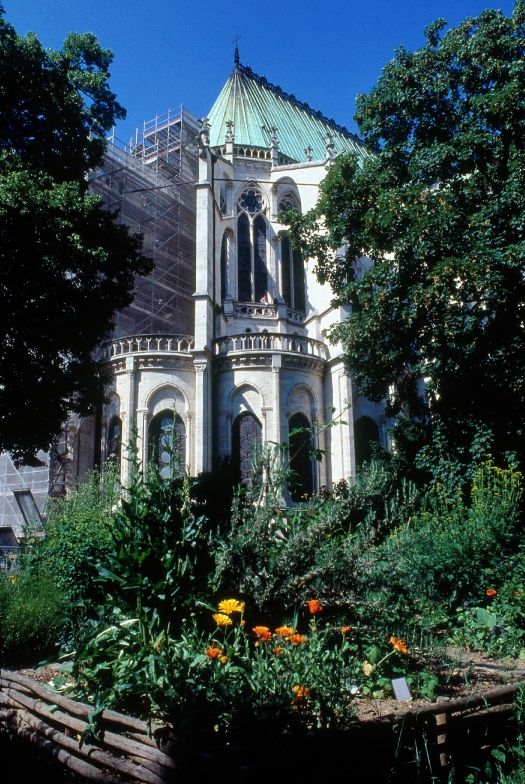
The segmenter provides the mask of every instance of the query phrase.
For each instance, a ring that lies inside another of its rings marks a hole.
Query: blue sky
[[[21,35],[34,31],[45,46],[59,48],[67,32],[94,32],[103,45],[114,51],[111,86],[128,112],[128,118],[117,126],[117,136],[126,142],[143,121],[183,104],[200,118],[206,114],[233,67],[234,40],[238,35],[241,62],[352,130],[355,95],[370,90],[398,45],[413,49],[424,43],[423,30],[428,23],[442,16],[452,25],[489,7],[498,8],[510,15],[514,0],[399,0],[314,0],[271,2],[210,2],[204,0],[155,0],[151,4],[131,0],[3,0],[7,18]]]

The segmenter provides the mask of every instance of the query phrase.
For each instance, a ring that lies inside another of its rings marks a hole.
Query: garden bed
[[[112,711],[104,711],[96,739],[92,735],[86,738],[92,707],[59,694],[40,681],[54,673],[50,668],[25,674],[2,670],[0,678],[0,728],[4,734],[33,747],[36,753],[51,759],[76,775],[80,781],[162,783],[196,781],[207,775],[227,774],[230,781],[244,782],[279,772],[307,775],[309,781],[326,771],[327,760],[336,760],[338,771],[352,776],[352,780],[364,782],[446,780],[451,766],[458,772],[484,763],[493,748],[509,737],[509,727],[512,734],[513,703],[520,682],[497,685],[508,665],[490,662],[476,656],[476,665],[492,674],[466,687],[471,693],[454,698],[444,697],[435,703],[356,699],[358,718],[352,726],[340,731],[308,731],[280,737],[264,722],[250,728],[243,736],[195,738],[178,741],[171,728],[155,725]],[[524,673],[515,670],[506,677],[525,680]],[[472,674],[472,661],[467,658],[465,665]]]

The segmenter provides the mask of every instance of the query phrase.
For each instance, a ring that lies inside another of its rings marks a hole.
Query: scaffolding
[[[25,524],[23,516],[15,497],[15,491],[30,490],[40,514],[44,513],[49,491],[49,459],[45,453],[39,452],[37,456],[42,465],[36,466],[16,466],[8,453],[0,453],[0,530],[11,528],[18,539],[23,535]]]
[[[101,196],[104,208],[117,213],[117,223],[127,225],[132,231],[143,235],[143,254],[154,261],[154,269],[148,277],[136,279],[133,302],[115,316],[114,337],[145,334],[193,335],[194,331],[195,247],[195,182],[197,178],[198,162],[196,137],[199,130],[199,121],[182,106],[144,123],[143,129],[128,146],[110,138],[102,164],[90,174],[90,191]],[[23,519],[13,491],[30,490],[40,511],[44,512],[48,496],[64,495],[93,465],[95,431],[93,417],[82,419],[72,416],[58,437],[55,447],[49,455],[39,454],[41,465],[16,467],[8,454],[0,454],[0,527],[12,528],[16,536],[22,535]]]
[[[198,166],[196,138],[199,127],[198,120],[181,107],[144,123],[143,131],[127,146],[114,139],[110,141],[101,167],[94,171],[90,179],[90,190],[100,195],[106,209],[118,211],[118,222],[143,235],[143,253],[154,261],[154,269],[150,276],[137,279],[132,304],[116,315],[114,336],[149,334],[193,334],[194,326],[193,294],[195,289],[195,199],[194,188]]]

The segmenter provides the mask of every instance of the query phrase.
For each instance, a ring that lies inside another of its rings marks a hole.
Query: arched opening
[[[248,302],[252,300],[251,263],[250,223],[247,215],[243,213],[239,216],[238,223],[238,300],[244,302]]]
[[[260,302],[266,297],[268,288],[268,275],[266,261],[266,223],[263,216],[259,215],[255,218],[253,227],[254,237],[254,298],[256,302]]]
[[[237,243],[237,299],[242,302],[265,301],[267,297],[268,285],[267,252],[267,224],[263,215],[265,207],[262,195],[255,186],[249,186],[241,192],[238,200]]]
[[[260,447],[262,442],[262,427],[256,416],[249,412],[243,412],[234,420],[232,431],[232,466],[234,479],[242,484],[247,484],[250,478],[253,461],[256,453]]]
[[[109,461],[117,467],[120,467],[121,462],[122,440],[122,422],[119,416],[113,416],[110,421],[107,431],[107,439],[106,450],[107,460]]]
[[[293,247],[288,236],[284,235],[280,237],[281,259],[281,276],[282,296],[285,303],[298,310],[305,312],[306,308],[305,283],[305,275],[303,259],[301,253]]]
[[[222,239],[221,247],[220,268],[221,300],[224,301],[228,294],[228,274],[229,238],[227,232],[224,232]]]
[[[355,455],[356,465],[360,466],[371,459],[373,450],[373,444],[379,443],[379,432],[377,424],[368,416],[362,416],[354,423]]]
[[[158,413],[152,420],[149,426],[148,437],[148,458],[150,463],[155,462],[163,479],[169,479],[184,473],[185,467],[186,443],[186,432],[184,423],[181,417],[172,411],[165,410]]]
[[[291,473],[290,493],[293,501],[298,501],[311,495],[313,490],[312,430],[309,422],[305,414],[295,413],[289,420],[289,466]]]

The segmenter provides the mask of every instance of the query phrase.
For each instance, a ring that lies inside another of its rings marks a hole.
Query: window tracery
[[[249,186],[242,191],[238,199],[239,214],[237,224],[237,295],[239,301],[248,302],[253,301],[257,302],[266,300],[268,296],[267,239],[267,224],[264,215],[265,207],[262,195],[254,186]]]
[[[186,448],[186,431],[184,423],[181,417],[172,411],[165,410],[158,413],[152,420],[149,427],[149,461],[155,461],[162,479],[169,479],[184,472]]]
[[[260,447],[262,442],[262,427],[258,419],[251,412],[243,412],[236,419],[233,425],[232,432],[232,465],[234,473],[241,484],[248,484],[250,480],[251,472],[253,461],[257,451]]]

